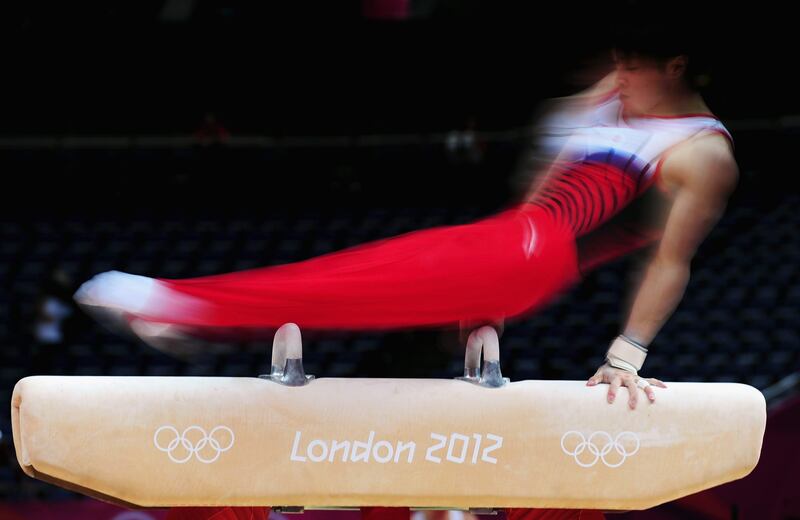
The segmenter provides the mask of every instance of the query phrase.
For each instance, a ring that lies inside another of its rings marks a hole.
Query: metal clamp
[[[510,382],[510,379],[502,376],[499,359],[499,340],[497,331],[493,326],[484,325],[471,332],[467,340],[464,375],[454,379],[465,381],[482,386],[493,388],[501,387]],[[483,370],[480,369],[480,363],[481,353],[483,353]]]
[[[288,386],[304,386],[313,380],[315,376],[305,374],[302,359],[302,341],[299,327],[294,323],[289,322],[283,325],[277,330],[273,341],[271,370],[271,374],[262,374],[257,377]]]

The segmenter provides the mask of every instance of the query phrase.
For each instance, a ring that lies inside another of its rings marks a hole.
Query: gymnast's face
[[[685,69],[686,57],[680,56],[661,62],[655,59],[632,54],[622,55],[615,52],[612,54],[617,74],[617,85],[626,114],[645,114],[649,113],[669,99],[669,95],[682,80],[682,75]]]

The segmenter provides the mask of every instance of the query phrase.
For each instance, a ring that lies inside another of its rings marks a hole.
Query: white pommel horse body
[[[740,383],[669,383],[669,389],[656,388],[656,402],[642,399],[633,411],[622,398],[609,405],[604,385],[589,387],[582,381],[509,381],[500,374],[497,333],[490,325],[476,329],[469,337],[464,377],[448,380],[429,379],[315,378],[304,373],[299,328],[290,322],[279,329],[274,338],[271,374],[254,377],[190,377],[28,376],[17,382],[12,395],[12,427],[17,458],[26,475],[133,509],[184,506],[272,506],[283,511],[373,506],[486,510],[505,507],[578,508],[612,511],[641,510],[747,476],[759,461],[766,420],[766,404],[762,392]],[[485,356],[482,371],[478,367],[482,348]]]

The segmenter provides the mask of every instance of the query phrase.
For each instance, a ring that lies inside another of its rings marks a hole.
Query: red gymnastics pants
[[[462,320],[489,320],[514,317],[530,313],[550,302],[557,293],[580,280],[575,240],[570,231],[536,205],[520,203],[487,217],[465,224],[438,226],[373,241],[297,262],[187,279],[156,279],[163,298],[151,297],[148,305],[137,310],[136,315],[147,320],[201,328],[277,328],[288,322],[296,323],[300,328],[360,330],[452,325]],[[183,303],[159,305],[159,300]]]
[[[461,320],[510,318],[531,312],[551,301],[554,296],[580,279],[575,242],[571,233],[535,205],[519,204],[496,214],[467,224],[435,227],[375,241],[298,262],[218,275],[179,280],[159,279],[171,291],[193,297],[203,304],[200,309],[187,306],[182,313],[166,310],[141,316],[157,321],[216,327],[277,327],[292,321],[303,328],[381,329],[453,324]],[[241,507],[171,508],[166,520],[265,520],[269,513],[269,508]],[[590,510],[513,508],[506,510],[508,520],[596,520],[604,518],[602,512]],[[411,516],[408,508],[363,507],[362,518],[369,520],[406,520]]]

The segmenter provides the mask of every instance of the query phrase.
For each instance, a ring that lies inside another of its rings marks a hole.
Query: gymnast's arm
[[[718,134],[711,134],[691,141],[672,152],[662,166],[662,176],[669,167],[670,177],[677,181],[678,187],[660,240],[645,268],[631,307],[623,334],[646,346],[650,344],[667,319],[671,316],[682,298],[689,280],[691,261],[700,245],[723,215],[728,200],[737,185],[739,175],[738,168],[727,140]]]

